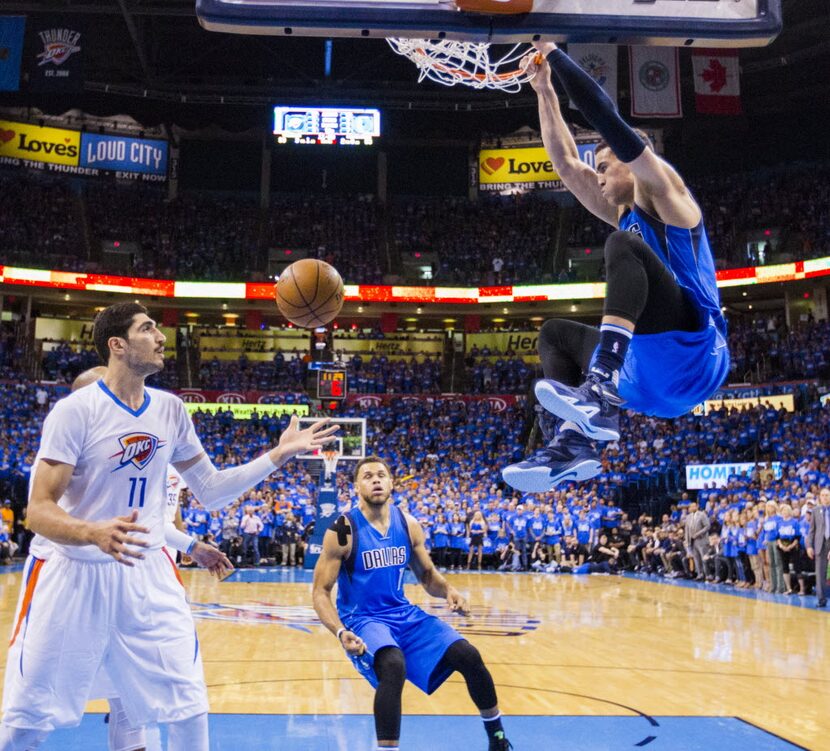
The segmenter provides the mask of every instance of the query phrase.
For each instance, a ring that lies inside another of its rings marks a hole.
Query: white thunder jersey
[[[168,471],[166,482],[166,499],[165,520],[169,523],[174,523],[179,506],[179,502],[180,492],[188,487],[186,483],[182,477],[174,467],[170,464]]]
[[[189,460],[201,453],[203,449],[182,401],[174,395],[146,387],[143,403],[136,411],[122,403],[101,380],[77,391],[57,403],[44,422],[39,458],[53,460],[74,466],[72,477],[58,505],[73,517],[94,521],[105,520],[138,512],[137,523],[149,528],[149,550],[161,548],[164,543],[165,510],[167,505],[166,484],[169,464]],[[72,546],[53,543],[55,550],[70,558],[99,561],[112,561],[110,557],[95,546]]]

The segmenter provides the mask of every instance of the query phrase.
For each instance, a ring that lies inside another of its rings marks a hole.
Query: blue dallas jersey
[[[385,536],[372,526],[359,509],[355,508],[346,515],[351,524],[352,533],[351,538],[352,548],[349,556],[342,566],[338,578],[337,610],[342,619],[348,616],[374,615],[387,610],[411,606],[404,595],[403,582],[411,553],[411,543],[405,518],[398,507],[390,505],[390,526]]]
[[[675,417],[687,412],[710,396],[722,383],[729,371],[729,356],[726,339],[726,322],[721,310],[712,253],[702,219],[695,228],[687,229],[667,225],[635,206],[623,214],[619,221],[619,228],[639,235],[649,246],[672,273],[700,313],[700,328],[694,332],[672,331],[658,334],[634,335],[620,375],[620,394],[626,401],[626,408],[642,413],[664,417]]]

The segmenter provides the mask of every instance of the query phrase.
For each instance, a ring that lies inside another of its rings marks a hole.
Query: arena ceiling
[[[477,118],[479,131],[483,122],[492,123],[491,132],[504,132],[528,120],[528,109],[535,109],[535,98],[530,91],[515,95],[446,88],[428,83],[418,84],[415,68],[409,61],[395,56],[383,41],[335,39],[330,76],[324,74],[324,40],[311,38],[255,37],[207,32],[197,24],[193,0],[3,0],[3,13],[71,14],[83,17],[86,38],[85,91],[70,100],[23,93],[0,96],[0,104],[36,106],[51,113],[77,106],[95,114],[130,113],[149,125],[171,121],[190,128],[209,121],[237,131],[262,124],[262,108],[279,101],[306,102],[370,103],[392,110],[440,113],[489,111],[497,113]],[[743,99],[747,116],[807,113],[830,100],[830,7],[826,0],[783,0],[785,32],[769,47],[741,51]],[[620,108],[626,112],[628,101],[625,66],[621,66]],[[691,89],[691,65],[683,63],[684,87]]]

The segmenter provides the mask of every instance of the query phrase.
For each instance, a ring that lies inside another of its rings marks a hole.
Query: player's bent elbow
[[[29,503],[27,509],[27,523],[28,527],[33,533],[43,535],[44,531],[45,515],[46,514],[44,506],[45,501],[38,501],[32,498]]]

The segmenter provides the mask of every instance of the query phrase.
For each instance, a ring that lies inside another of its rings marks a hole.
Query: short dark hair
[[[93,323],[93,340],[96,351],[104,365],[108,365],[110,353],[108,343],[110,337],[120,337],[126,339],[134,317],[139,314],[147,314],[148,311],[146,307],[136,302],[125,302],[111,305],[98,313]]]
[[[647,133],[640,129],[634,128],[634,132],[640,137],[647,147],[652,146],[652,142]],[[594,152],[595,154],[604,149],[610,149],[614,153],[609,144],[604,138],[601,138],[599,142],[596,144]]]
[[[373,463],[377,463],[381,464],[385,467],[391,478],[394,476],[390,466],[385,460],[375,455],[368,455],[358,462],[354,470],[353,477],[353,481],[357,482],[360,469],[366,464]]]

